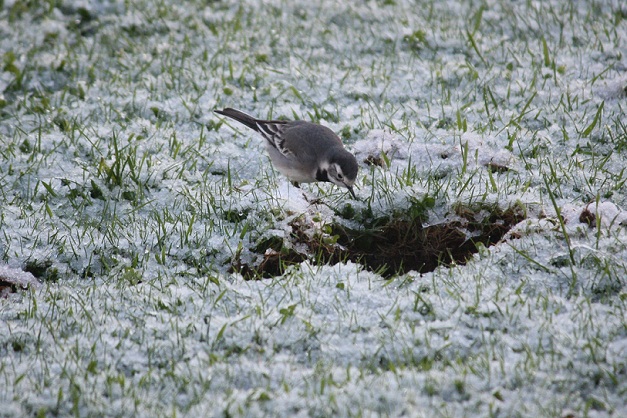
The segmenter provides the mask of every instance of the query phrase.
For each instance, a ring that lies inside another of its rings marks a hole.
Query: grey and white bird
[[[237,121],[259,133],[265,139],[266,149],[275,168],[284,175],[298,188],[298,183],[307,183],[320,181],[329,182],[348,189],[352,196],[356,199],[353,188],[358,172],[358,166],[355,156],[345,149],[341,140],[332,130],[322,125],[305,121],[263,120],[255,118],[238,110],[230,108],[221,109],[214,112]]]

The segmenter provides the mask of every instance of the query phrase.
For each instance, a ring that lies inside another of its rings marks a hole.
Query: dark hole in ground
[[[273,237],[258,243],[253,250],[263,255],[261,260],[255,267],[241,263],[236,256],[232,262],[231,271],[238,272],[248,279],[255,279],[282,275],[288,266],[300,263],[308,259],[317,264],[335,263],[350,260],[363,265],[370,270],[388,277],[413,270],[422,273],[432,271],[440,265],[463,264],[478,250],[478,244],[488,247],[498,242],[516,224],[526,218],[523,206],[516,205],[506,209],[495,206],[466,207],[460,206],[455,209],[456,219],[451,222],[424,227],[420,216],[398,216],[373,220],[366,223],[362,229],[351,229],[336,223],[329,225],[325,233],[311,233],[301,217],[291,222],[292,233],[289,239],[292,245],[285,246],[282,238]],[[300,246],[306,246],[307,252],[293,250]]]

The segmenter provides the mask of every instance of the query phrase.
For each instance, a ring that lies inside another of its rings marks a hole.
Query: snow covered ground
[[[0,417],[43,416],[534,416],[579,417],[627,416],[627,6],[620,0],[580,1],[277,1],[50,1],[8,0],[0,8],[0,282],[15,285],[0,300]],[[451,221],[458,207],[524,205],[528,216],[497,245],[480,249],[466,265],[384,278],[353,262],[317,266],[314,259],[289,268],[283,276],[253,282],[228,272],[232,260],[260,261],[254,247],[267,238],[289,238],[294,219],[321,230],[334,221],[357,226],[366,217],[401,213],[425,198],[435,204],[428,208],[428,225]],[[257,134],[217,117],[211,110],[230,106],[264,118],[299,118],[321,122],[338,132],[361,162],[372,156],[384,161],[383,167],[362,163],[356,189],[359,201],[329,184],[307,185],[298,191],[272,169]]]

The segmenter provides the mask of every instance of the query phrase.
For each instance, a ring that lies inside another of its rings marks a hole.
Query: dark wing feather
[[[263,120],[257,119],[238,110],[231,108],[226,108],[222,110],[215,110],[214,112],[228,117],[237,121],[259,133],[267,140],[269,144],[278,150],[282,154],[286,156],[292,155],[292,153],[284,147],[285,140],[283,134],[285,125],[289,123],[288,121],[274,120]]]

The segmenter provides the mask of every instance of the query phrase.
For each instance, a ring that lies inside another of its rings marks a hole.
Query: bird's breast
[[[319,168],[318,168],[316,172],[315,177],[316,181],[327,182],[329,181],[327,170]]]

